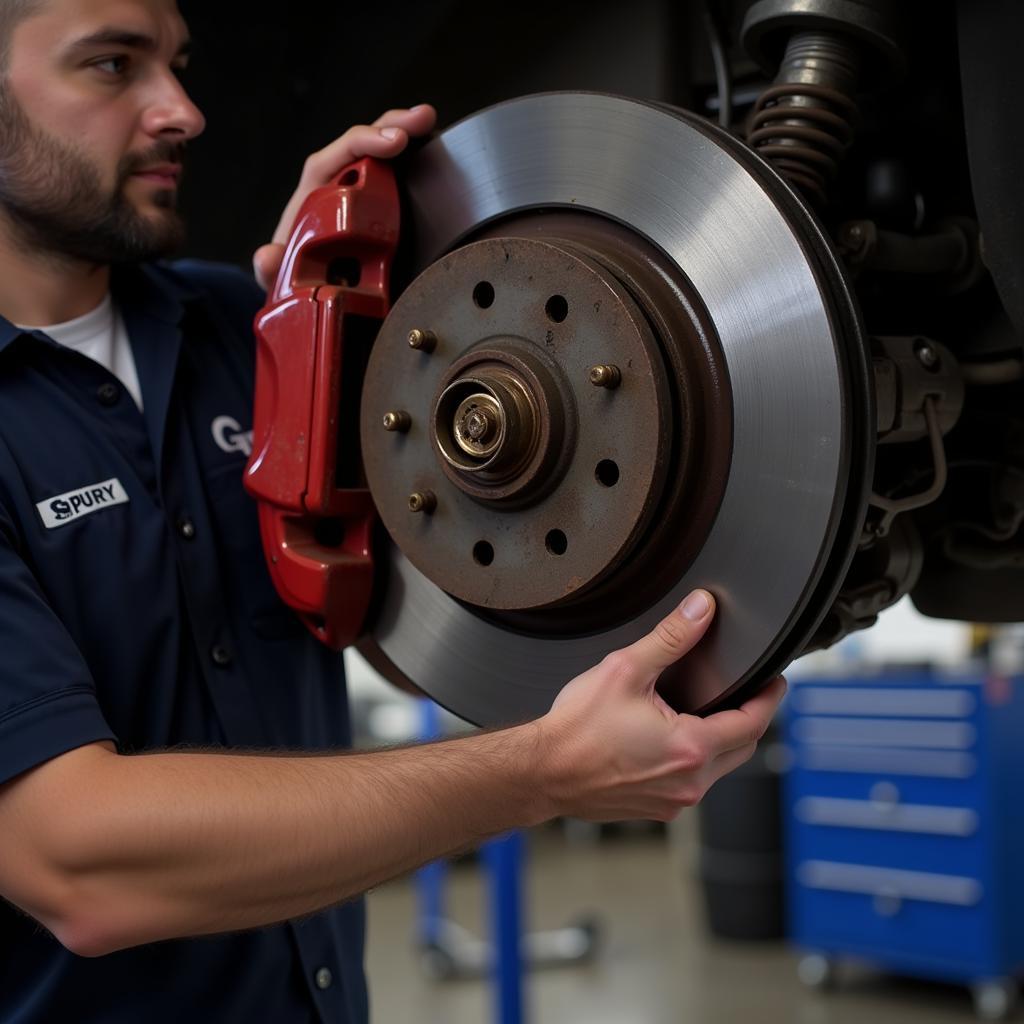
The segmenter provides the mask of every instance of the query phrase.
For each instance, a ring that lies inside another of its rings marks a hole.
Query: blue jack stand
[[[437,979],[478,978],[490,973],[494,985],[495,1019],[496,1024],[524,1024],[524,968],[582,963],[592,958],[597,946],[598,926],[593,920],[559,929],[529,934],[523,934],[522,890],[524,835],[517,831],[488,841],[481,850],[487,875],[491,941],[483,940],[444,916],[444,887],[449,869],[445,861],[436,861],[421,868],[415,875],[419,904],[418,939],[424,971]],[[430,740],[440,737],[437,705],[421,699],[421,739]]]

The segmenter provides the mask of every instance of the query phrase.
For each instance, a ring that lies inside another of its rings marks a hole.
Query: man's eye
[[[104,58],[98,61],[93,62],[92,66],[100,70],[104,73],[120,77],[127,71],[129,63],[129,57],[122,55],[117,55]]]

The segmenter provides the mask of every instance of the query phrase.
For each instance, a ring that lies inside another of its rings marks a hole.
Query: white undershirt
[[[114,306],[109,291],[101,304],[88,313],[60,324],[36,327],[18,326],[24,330],[38,330],[46,334],[59,344],[75,350],[100,364],[118,378],[141,410],[142,398],[134,357],[126,329],[120,311]]]

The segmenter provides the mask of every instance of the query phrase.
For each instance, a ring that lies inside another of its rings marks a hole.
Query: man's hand
[[[365,156],[387,159],[395,157],[404,150],[410,138],[424,135],[431,131],[436,121],[436,113],[432,105],[422,104],[409,109],[389,110],[370,125],[353,126],[324,148],[310,155],[305,162],[299,184],[284,210],[271,242],[258,248],[253,255],[254,273],[259,284],[267,291],[271,289],[281,264],[288,239],[298,212],[308,195],[314,190],[325,185],[345,166]]]
[[[683,808],[697,803],[715,781],[750,758],[785,692],[785,681],[780,677],[739,709],[720,712],[703,719],[675,713],[654,690],[659,673],[689,652],[706,632],[714,613],[714,599],[704,591],[696,591],[649,634],[627,648],[609,654],[599,665],[572,680],[560,693],[550,711],[538,723],[545,738],[543,748],[551,753],[554,812],[600,822],[637,817],[668,821]]]

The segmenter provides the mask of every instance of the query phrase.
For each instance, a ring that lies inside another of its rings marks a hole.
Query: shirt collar
[[[147,314],[170,324],[179,324],[184,314],[186,305],[200,297],[197,289],[164,263],[115,265],[111,272],[111,291],[122,312],[127,308],[144,309]],[[0,315],[0,355],[20,337],[38,335],[38,331],[24,330]]]
[[[3,352],[10,344],[24,333],[21,329],[17,327],[4,317],[0,316],[0,352]]]

